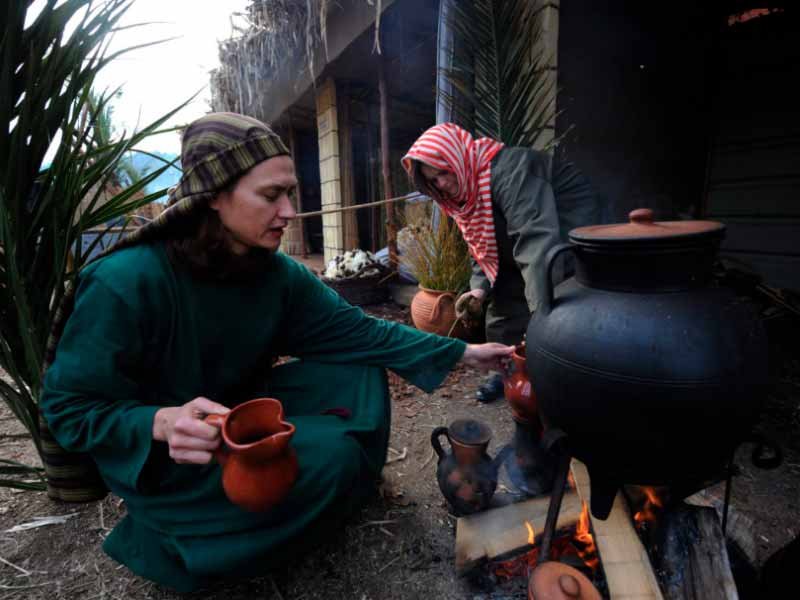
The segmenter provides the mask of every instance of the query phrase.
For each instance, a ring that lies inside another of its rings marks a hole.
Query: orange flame
[[[526,520],[525,525],[528,531],[528,535],[527,542],[530,546],[534,544],[535,536],[535,531],[533,526],[530,522]]]
[[[598,566],[599,560],[597,556],[597,551],[591,530],[591,525],[588,507],[585,501],[582,504],[582,511],[576,528],[575,539],[583,544],[584,550],[578,550],[578,554],[585,564],[594,570]]]
[[[588,506],[583,502],[583,509],[573,534],[561,535],[552,540],[551,557],[555,560],[565,556],[578,556],[586,566],[595,571],[599,565],[599,559],[596,546],[590,530],[591,526],[590,522]],[[538,563],[539,552],[540,548],[534,547],[524,554],[508,560],[494,563],[492,570],[497,577],[503,579],[510,579],[514,577],[529,576],[531,571]],[[524,524],[528,533],[527,541],[529,546],[533,546],[535,542],[535,529],[533,523],[526,520]]]
[[[643,487],[642,490],[646,499],[642,509],[635,513],[634,518],[637,527],[655,521],[660,508],[663,507],[663,501],[661,500],[653,487]]]

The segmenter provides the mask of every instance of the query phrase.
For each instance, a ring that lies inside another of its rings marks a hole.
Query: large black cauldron
[[[588,466],[592,487],[592,514],[606,519],[618,487],[624,483],[663,485],[698,483],[719,472],[752,429],[768,380],[766,333],[752,305],[713,281],[712,269],[725,226],[709,221],[653,222],[651,210],[640,209],[631,213],[630,224],[587,227],[570,231],[571,243],[551,249],[547,262],[548,279],[557,256],[568,249],[575,253],[576,275],[554,289],[548,281],[549,294],[531,320],[527,331],[528,367],[545,426],[566,432],[569,451]]]

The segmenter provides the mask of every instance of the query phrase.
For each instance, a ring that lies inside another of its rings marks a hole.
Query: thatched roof
[[[260,103],[266,88],[281,67],[292,61],[296,62],[310,73],[315,73],[314,56],[321,47],[327,60],[327,26],[328,14],[333,6],[342,7],[330,0],[252,0],[247,7],[245,26],[238,29],[233,36],[219,44],[220,68],[211,73],[212,104],[213,110],[228,110],[246,113],[266,120]],[[375,7],[376,21],[381,10],[381,0],[362,0],[367,4]]]

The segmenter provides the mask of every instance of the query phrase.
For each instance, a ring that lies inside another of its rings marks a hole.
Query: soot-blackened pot
[[[574,253],[576,275],[555,288],[548,282],[548,293],[531,319],[527,333],[527,368],[534,385],[545,427],[565,431],[570,452],[588,466],[592,487],[592,513],[606,519],[618,487],[624,483],[670,485],[701,481],[717,473],[752,429],[768,380],[766,332],[753,306],[730,290],[715,283],[711,273],[724,232],[723,224],[707,221],[654,222],[649,209],[632,211],[629,224],[586,227],[573,230],[568,234],[572,243],[552,248],[546,261],[549,280],[557,256],[568,250]]]

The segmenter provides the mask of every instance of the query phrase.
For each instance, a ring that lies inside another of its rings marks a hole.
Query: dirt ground
[[[332,598],[363,600],[428,599],[476,600],[525,598],[524,581],[497,583],[486,577],[457,578],[454,568],[455,517],[450,514],[435,481],[436,460],[429,441],[432,428],[466,416],[486,421],[494,433],[489,454],[510,440],[514,428],[508,408],[502,400],[485,406],[474,401],[474,391],[482,376],[460,368],[451,373],[444,385],[430,396],[392,376],[393,424],[390,458],[382,491],[357,516],[342,524],[342,530],[289,569],[248,581],[220,583],[214,587],[187,595],[176,594],[136,576],[104,555],[100,547],[104,537],[126,511],[121,499],[112,496],[95,503],[75,505],[52,503],[44,493],[20,492],[0,487],[0,600],[15,598],[46,599],[242,599],[259,598],[281,600]],[[731,512],[739,517],[736,523],[750,531],[739,532],[753,540],[750,561],[757,569],[775,551],[800,534],[800,369],[796,359],[781,376],[778,390],[765,408],[760,429],[782,445],[785,455],[783,465],[772,471],[757,470],[749,464],[749,446],[742,447],[736,461],[741,471],[734,481]],[[22,428],[4,406],[0,410],[0,458],[32,462],[36,458]],[[64,523],[9,533],[11,527],[50,515],[71,515]],[[406,322],[408,310],[388,303],[367,309],[373,314]],[[758,598],[750,592],[742,597]]]

